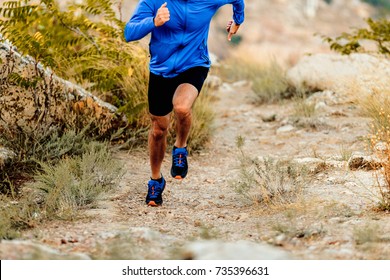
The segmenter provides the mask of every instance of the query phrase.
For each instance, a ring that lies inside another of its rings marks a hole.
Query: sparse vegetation
[[[359,104],[362,108],[363,114],[371,119],[370,132],[373,140],[377,138],[377,141],[390,141],[390,100],[388,97],[387,92],[377,92],[360,100]]]
[[[275,160],[271,158],[259,159],[250,157],[244,153],[243,148],[244,141],[242,137],[237,138],[237,145],[240,152],[240,175],[238,180],[235,184],[236,191],[245,198],[252,203],[264,207],[281,206],[290,204],[296,202],[302,193],[305,182],[308,173],[304,167],[300,167],[288,161]]]
[[[4,131],[0,137],[0,144],[15,152],[15,156],[7,164],[0,169],[0,193],[10,195],[15,198],[21,184],[31,179],[33,175],[41,166],[41,161],[50,164],[55,164],[65,157],[82,155],[85,152],[90,140],[85,134],[88,128],[78,132],[70,129],[63,131],[56,127],[43,127],[43,126],[29,132],[21,130],[10,130]]]
[[[306,93],[298,93],[293,97],[294,107],[294,116],[299,117],[310,118],[314,116],[315,112],[315,103],[311,102],[310,103],[307,99]]]
[[[382,211],[386,211],[386,212],[390,211],[390,156],[389,141],[383,145],[385,145],[385,150],[377,150],[376,153],[382,160],[382,167],[378,170],[376,170],[376,184],[378,188],[379,192],[378,199],[379,197],[378,209]]]
[[[340,159],[343,161],[348,161],[351,157],[353,153],[352,150],[351,150],[343,145],[340,148],[339,152],[340,154]]]
[[[377,171],[376,175],[377,177],[377,185],[379,189],[379,202],[378,209],[385,211],[390,211],[390,106],[390,101],[385,93],[382,93],[373,95],[361,100],[361,104],[364,114],[372,120],[370,127],[371,132],[369,136],[370,142],[369,146],[377,157],[381,159],[382,165]],[[378,177],[383,177],[383,181]]]
[[[41,206],[46,219],[56,218],[67,219],[72,219],[76,217],[79,209],[95,207],[100,195],[114,188],[121,173],[121,168],[118,162],[113,160],[106,144],[92,142],[86,147],[86,151],[79,157],[65,158],[56,165],[42,163],[42,171],[34,177],[35,181],[32,187],[40,192],[38,194],[41,200]]]
[[[39,205],[32,198],[29,194],[25,194],[17,200],[8,197],[3,195],[0,196],[0,239],[13,239],[19,237],[21,230],[33,227],[41,220],[39,209]]]
[[[387,211],[390,210],[390,156],[388,147],[390,142],[390,112],[389,108],[390,102],[387,89],[380,90],[376,89],[371,95],[359,99],[360,106],[362,107],[364,115],[372,119],[370,130],[370,148],[375,152],[377,156],[383,160],[382,166],[379,171],[381,172],[384,178],[384,185],[377,176],[377,183],[379,190],[379,209]],[[356,29],[351,33],[344,33],[334,39],[325,36],[324,40],[330,44],[330,48],[342,54],[349,54],[357,52],[371,52],[386,56],[390,56],[390,23],[388,19],[384,18],[376,20],[369,18],[366,21],[369,27],[365,28]],[[376,44],[376,50],[370,51],[365,48],[363,42],[368,40]],[[365,1],[371,4],[381,7],[387,7],[386,1]],[[376,149],[378,143],[386,148],[381,149]]]
[[[354,228],[354,239],[356,244],[358,245],[362,245],[366,243],[374,242],[378,242],[381,240],[380,235],[380,229],[379,225],[375,224],[368,224],[357,227]]]
[[[31,227],[43,220],[56,218],[69,219],[76,217],[78,210],[87,207],[93,207],[100,194],[113,187],[116,179],[120,176],[120,169],[117,162],[112,158],[107,144],[95,142],[85,136],[83,131],[76,133],[75,131],[69,130],[62,134],[57,130],[53,128],[46,130],[42,129],[30,134],[20,133],[6,138],[7,134],[2,135],[1,142],[16,151],[16,156],[8,163],[0,169],[1,179],[0,183],[2,196],[0,202],[2,221],[0,225],[1,238],[15,238],[20,230]],[[36,179],[35,188],[26,187],[20,188],[24,183]]]
[[[323,37],[324,41],[328,43],[331,49],[340,53],[348,55],[352,53],[361,52],[369,52],[379,53],[388,56],[390,55],[390,21],[384,18],[376,20],[369,18],[366,21],[369,27],[365,28],[355,29],[353,32],[349,33],[344,32],[339,36],[335,38]],[[364,45],[364,41],[370,41],[376,44],[376,50],[370,51]]]
[[[251,58],[240,57],[240,59],[232,59],[224,62],[221,70],[221,74],[224,79],[231,82],[241,80],[247,80],[252,83],[252,88],[255,94],[256,103],[266,103],[279,101],[285,98],[291,97],[289,86],[285,76],[285,72],[275,59],[268,64],[262,65],[250,59]]]

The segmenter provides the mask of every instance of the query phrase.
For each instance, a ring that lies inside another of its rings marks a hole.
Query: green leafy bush
[[[365,28],[356,29],[351,33],[343,33],[339,36],[335,38],[324,37],[324,41],[328,43],[331,49],[343,54],[347,55],[352,53],[361,52],[370,52],[364,46],[362,42],[365,40],[375,43],[376,49],[374,52],[390,56],[390,21],[386,19],[373,20],[369,17],[366,21],[369,27]]]

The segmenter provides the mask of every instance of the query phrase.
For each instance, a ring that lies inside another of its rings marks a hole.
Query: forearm
[[[151,32],[155,27],[153,19],[153,17],[147,17],[137,22],[130,20],[126,25],[124,31],[125,40],[128,42],[137,40],[141,39]]]
[[[155,28],[154,19],[156,9],[153,5],[153,2],[148,1],[144,0],[141,0],[138,4],[134,12],[134,13],[129,21],[126,25],[124,31],[124,37],[127,42],[132,41],[138,40],[144,37],[148,34]]]

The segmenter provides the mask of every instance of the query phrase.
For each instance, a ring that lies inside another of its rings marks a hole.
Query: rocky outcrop
[[[50,70],[35,61],[30,57],[19,54],[16,49],[8,41],[0,43],[0,132],[6,128],[10,128],[17,127],[23,131],[33,129],[42,123],[45,126],[57,125],[84,126],[88,124],[98,128],[98,133],[102,135],[108,132],[117,126],[120,121],[116,113],[116,107],[104,102],[84,89],[57,76]]]
[[[295,66],[288,70],[287,75],[290,84],[296,87],[304,87],[312,89],[316,89],[321,91],[328,90],[349,96],[353,95],[355,97],[360,94],[368,94],[389,88],[390,80],[390,60],[367,54],[353,54],[346,56],[335,54],[314,54],[316,55],[307,56],[300,60]]]

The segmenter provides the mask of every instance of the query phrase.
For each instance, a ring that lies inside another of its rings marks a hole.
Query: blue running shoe
[[[187,159],[188,153],[186,147],[182,148],[178,148],[174,147],[172,151],[172,161],[171,174],[173,178],[178,179],[183,179],[186,177],[188,170],[188,166]]]
[[[166,183],[165,179],[162,176],[162,181],[160,184],[158,181],[154,180],[150,180],[148,183],[148,193],[145,200],[147,205],[150,206],[154,206],[154,207],[162,205],[163,201],[162,196]]]

